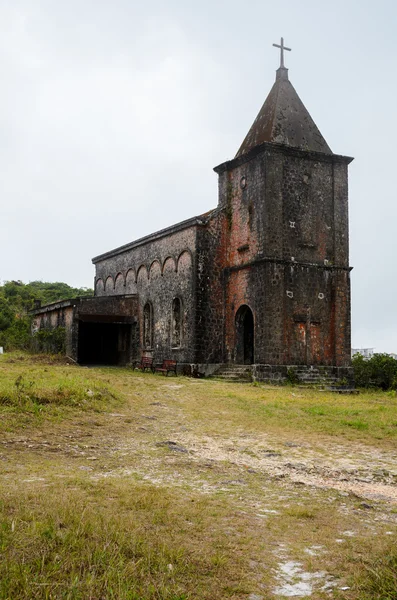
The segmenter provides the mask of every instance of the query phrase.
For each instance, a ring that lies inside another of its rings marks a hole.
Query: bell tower
[[[346,367],[350,365],[350,281],[348,215],[348,164],[354,159],[333,153],[291,83],[284,62],[284,51],[290,51],[280,39],[280,66],[277,70],[275,83],[241,145],[234,159],[214,168],[219,176],[219,208],[227,215],[225,229],[225,360],[238,362],[239,334],[241,307],[247,307],[252,312],[253,328],[252,363],[264,365],[316,365]]]

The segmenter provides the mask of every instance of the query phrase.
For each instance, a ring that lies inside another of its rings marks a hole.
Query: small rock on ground
[[[173,441],[166,441],[162,442],[159,442],[155,445],[160,447],[163,446],[167,447],[171,450],[184,453],[188,453],[188,451],[185,447],[181,446],[175,442]]]

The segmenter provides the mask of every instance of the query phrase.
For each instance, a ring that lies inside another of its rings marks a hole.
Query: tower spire
[[[281,43],[272,45],[280,50],[280,66],[276,72],[276,80],[268,96],[237,153],[236,157],[245,154],[255,147],[267,142],[279,144],[303,150],[332,154],[331,150],[308,112],[288,78],[288,70],[284,64],[284,51],[292,51],[283,44],[285,39],[281,38]]]
[[[280,44],[277,44],[273,43],[273,46],[279,48],[280,48],[280,68],[285,68],[284,61],[284,50],[289,51],[292,49],[285,46],[284,45],[284,40],[282,36]]]

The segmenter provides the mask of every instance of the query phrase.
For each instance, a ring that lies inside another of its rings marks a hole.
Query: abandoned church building
[[[230,364],[249,365],[254,379],[261,380],[286,378],[288,369],[295,367],[298,375],[310,371],[332,374],[336,378],[350,378],[350,282],[348,216],[348,165],[353,159],[333,153],[291,84],[283,59],[284,46],[281,42],[281,67],[276,71],[276,81],[234,158],[215,167],[219,182],[218,206],[212,210],[95,257],[95,297],[66,300],[34,310],[34,329],[64,326],[66,333],[66,353],[78,362],[85,364],[130,364],[144,355],[152,356],[156,363],[166,359],[175,359],[181,372],[215,373]]]

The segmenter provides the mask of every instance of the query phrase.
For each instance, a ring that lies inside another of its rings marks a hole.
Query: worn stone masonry
[[[136,294],[110,297],[77,298],[61,301],[37,308],[33,311],[32,335],[42,329],[52,330],[61,327],[65,329],[65,352],[73,361],[84,363],[126,365],[138,359],[138,323],[139,317],[138,300]]]
[[[114,362],[129,362],[144,354],[152,355],[157,363],[168,357],[177,360],[182,370],[209,373],[226,363],[249,364],[256,380],[285,379],[291,366],[300,373],[319,368],[337,378],[350,378],[350,278],[348,220],[348,165],[352,159],[332,152],[289,81],[287,68],[279,67],[274,85],[235,158],[214,168],[219,178],[218,206],[214,210],[95,257],[95,294],[102,317],[106,316],[106,299],[113,302],[113,314],[133,318],[129,327],[111,335],[105,331],[104,321],[96,318],[95,298],[86,305],[91,317],[83,316],[83,303],[70,322],[75,324],[91,322],[91,329],[86,324],[84,338],[76,334],[70,352],[77,361],[107,362],[90,350],[90,334],[97,345],[104,335],[108,343],[125,349],[108,351]],[[121,305],[125,298],[133,298],[127,311]],[[38,317],[51,309],[45,307],[35,312]],[[121,342],[122,331],[128,342]]]

